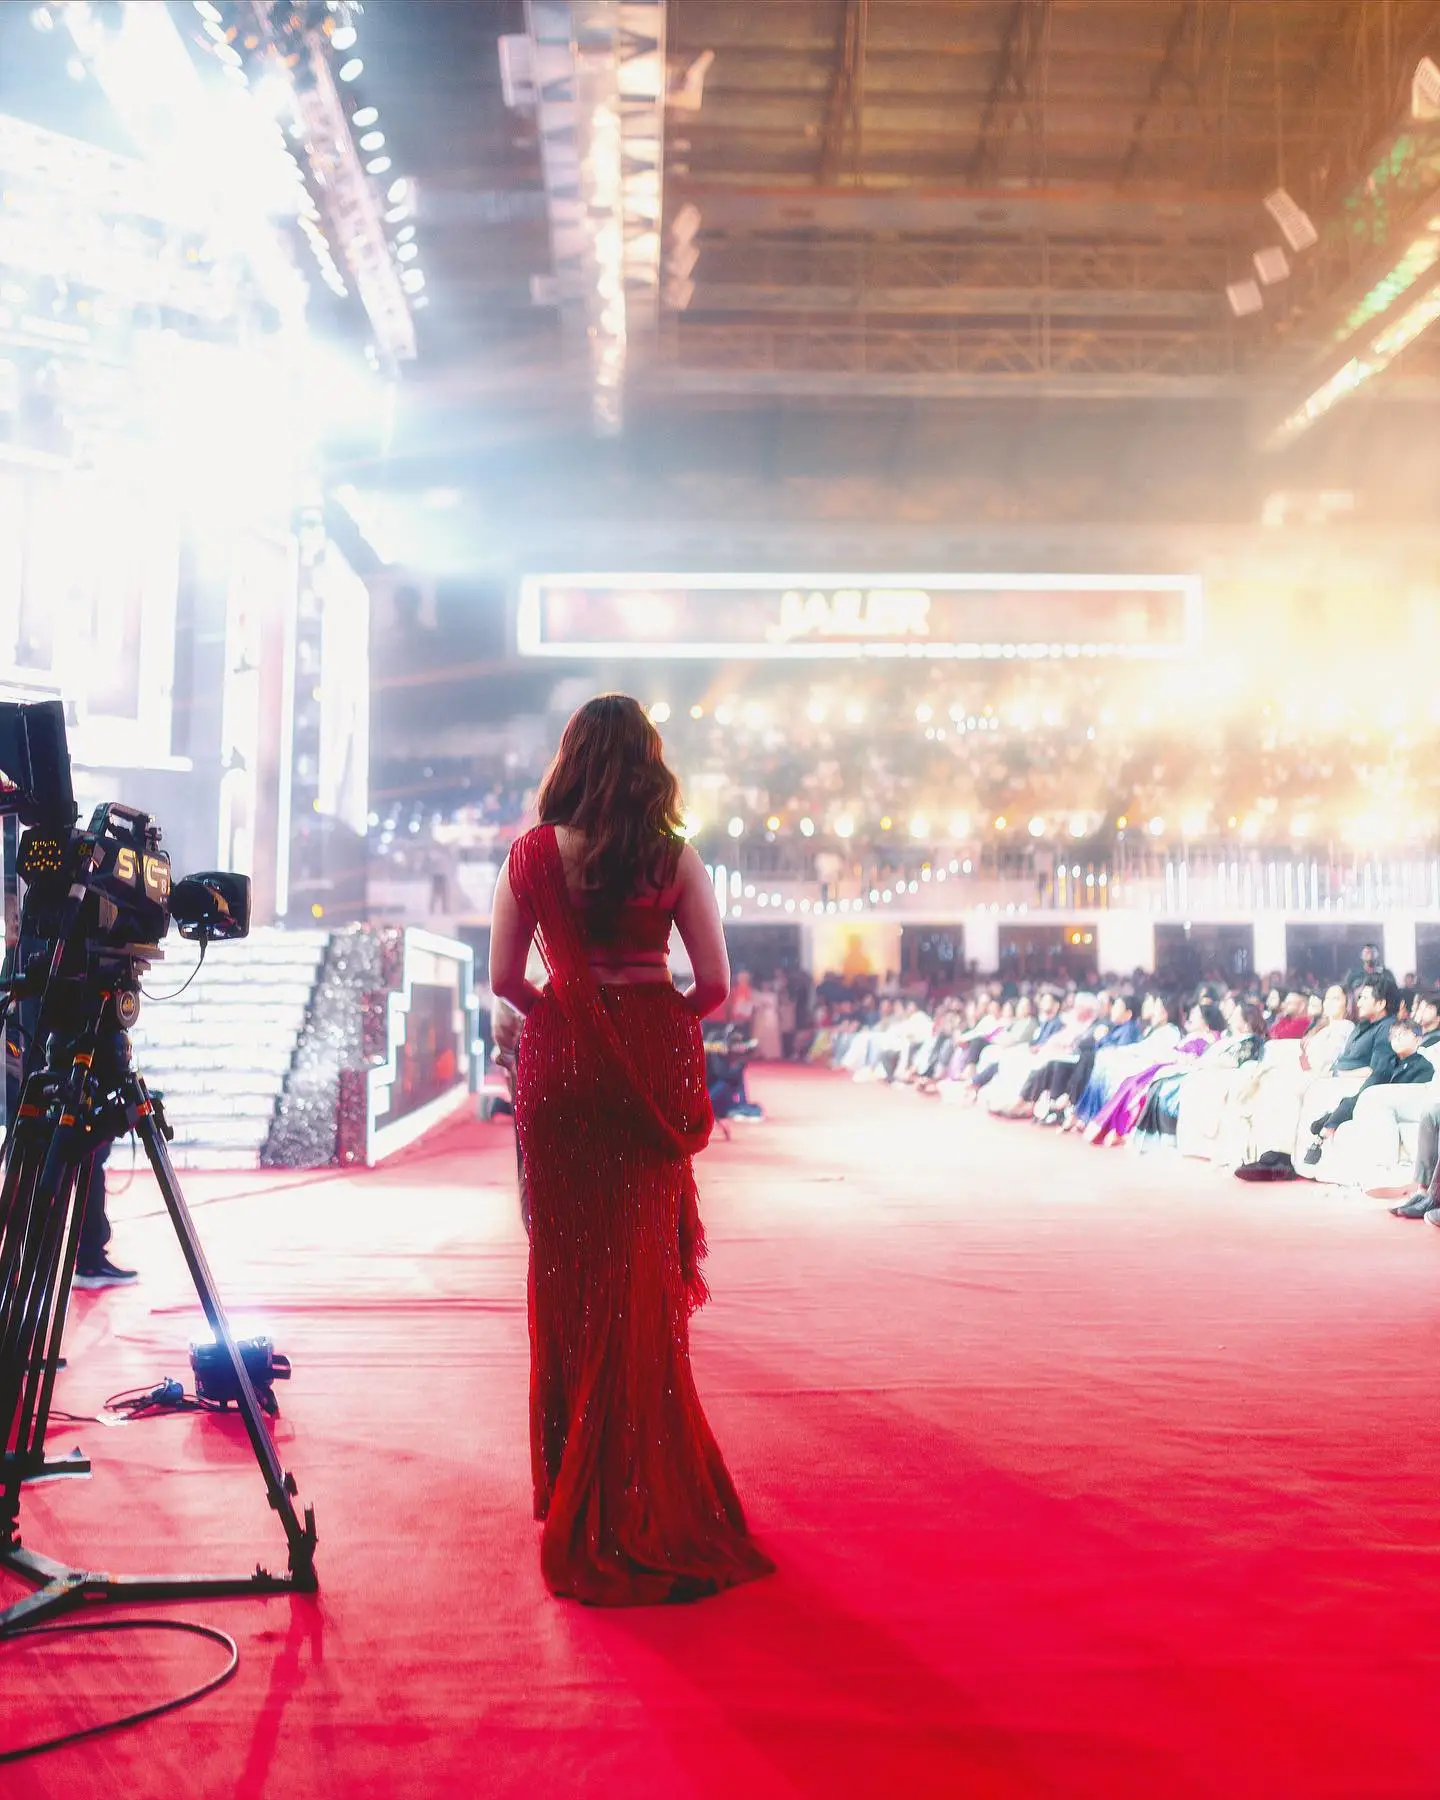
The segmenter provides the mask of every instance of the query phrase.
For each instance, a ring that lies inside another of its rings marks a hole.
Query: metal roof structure
[[[1440,126],[1411,117],[1412,85],[1420,58],[1440,56],[1437,0],[764,0],[669,0],[663,15],[662,282],[659,312],[647,298],[628,336],[625,408],[635,426],[741,411],[972,407],[1027,399],[1118,408],[1155,401],[1258,408],[1276,432],[1341,368],[1372,353],[1335,336],[1440,211]],[[482,7],[371,1],[364,32],[403,122],[425,219],[431,287],[415,395],[422,430],[451,445],[503,444],[520,434],[584,431],[594,330],[565,330],[555,274],[575,267],[572,226],[546,186],[546,123],[570,103],[562,90],[505,91],[500,45],[534,31],[537,12],[607,13],[648,52],[659,8],[606,0],[496,0]],[[1417,331],[1377,392],[1432,393],[1440,364],[1430,335]]]
[[[1355,184],[1369,179],[1377,147],[1403,118],[1416,61],[1440,41],[1440,11],[1431,0],[768,0],[763,8],[722,0],[672,0],[670,53],[677,67],[711,54],[699,112],[672,115],[667,150],[668,209],[699,208],[692,295],[667,332],[663,358],[672,385],[686,392],[830,397],[1000,395],[1195,397],[1233,392],[1322,296],[1261,202],[1278,189],[1323,227]],[[1261,293],[1253,316],[1237,317],[1225,295],[1230,284],[1255,281],[1254,253],[1281,249],[1290,278]],[[1330,269],[1336,287],[1358,270]]]

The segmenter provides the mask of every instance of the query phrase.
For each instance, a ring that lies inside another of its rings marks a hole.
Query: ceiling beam
[[[816,231],[826,233],[907,232],[940,235],[976,230],[994,235],[1039,230],[1125,232],[1186,242],[1195,239],[1228,240],[1247,233],[1253,224],[1256,202],[1253,194],[1190,196],[1134,190],[1117,196],[1111,187],[979,191],[952,187],[816,190],[781,185],[737,187],[671,178],[668,198],[677,204],[690,199],[700,208],[706,232]]]
[[[780,398],[816,401],[915,400],[1023,400],[1048,399],[1089,401],[1138,400],[1196,400],[1239,397],[1245,390],[1231,376],[1142,374],[1098,376],[1058,374],[1039,371],[993,374],[961,372],[872,372],[860,375],[834,371],[785,369],[737,371],[673,365],[649,370],[641,379],[643,392],[722,398]]]
[[[967,169],[971,182],[982,182],[997,169],[1017,115],[1030,95],[1033,72],[1046,38],[1052,0],[1015,0],[1007,19],[994,78],[981,119],[977,140]]]
[[[1205,291],[981,286],[936,286],[860,287],[825,283],[785,285],[701,280],[689,307],[689,316],[717,313],[883,315],[942,318],[991,317],[1115,317],[1136,321],[1166,319],[1197,320],[1218,318],[1224,305],[1220,287]]]
[[[1181,0],[1166,36],[1161,56],[1156,66],[1144,104],[1136,114],[1130,138],[1121,166],[1118,179],[1121,185],[1131,180],[1138,162],[1147,125],[1175,69],[1181,47],[1196,25],[1199,9],[1198,0]]]
[[[851,149],[852,172],[858,177],[860,160],[869,0],[843,0],[840,53],[826,112],[817,177],[821,186],[834,185],[846,145]]]

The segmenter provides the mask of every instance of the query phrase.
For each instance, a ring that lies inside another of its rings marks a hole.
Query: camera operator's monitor
[[[77,818],[67,743],[63,703],[56,700],[31,703],[0,702],[0,814],[16,814],[23,824],[68,830]]]

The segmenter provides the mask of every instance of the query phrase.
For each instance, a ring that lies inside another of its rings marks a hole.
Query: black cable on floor
[[[12,1749],[0,1749],[0,1766],[149,1721],[189,1704],[213,1692],[231,1678],[239,1665],[238,1647],[232,1637],[216,1628],[190,1621],[164,1619],[88,1621],[24,1628],[0,1635],[0,1648],[27,1638],[128,1631],[167,1631],[204,1637],[229,1651],[229,1661],[218,1674],[184,1693],[114,1719]]]

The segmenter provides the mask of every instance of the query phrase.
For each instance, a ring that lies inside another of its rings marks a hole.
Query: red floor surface
[[[894,1092],[782,1071],[754,1083],[772,1117],[710,1150],[700,1165],[716,1298],[694,1329],[700,1390],[778,1577],[695,1607],[606,1615],[550,1600],[539,1581],[525,1439],[524,1259],[507,1126],[466,1126],[382,1173],[267,1186],[258,1177],[193,1180],[197,1218],[227,1301],[238,1318],[264,1321],[296,1365],[279,1428],[285,1457],[320,1518],[319,1598],[201,1603],[185,1610],[240,1640],[240,1674],[211,1700],[139,1730],[0,1772],[3,1795],[688,1796],[1304,1796],[1440,1796],[1440,1417],[1440,1233],[1307,1184],[1250,1188],[1196,1166],[1091,1149]],[[242,1568],[283,1550],[238,1426],[211,1417],[57,1431],[95,1456],[96,1479],[27,1496],[28,1540],[93,1567]],[[62,1403],[86,1413],[116,1388],[182,1373],[195,1313],[168,1229],[140,1181],[119,1203],[118,1250],[143,1265],[142,1288],[76,1299]],[[79,1644],[0,1648],[0,1743],[120,1709],[215,1666],[206,1645]]]

